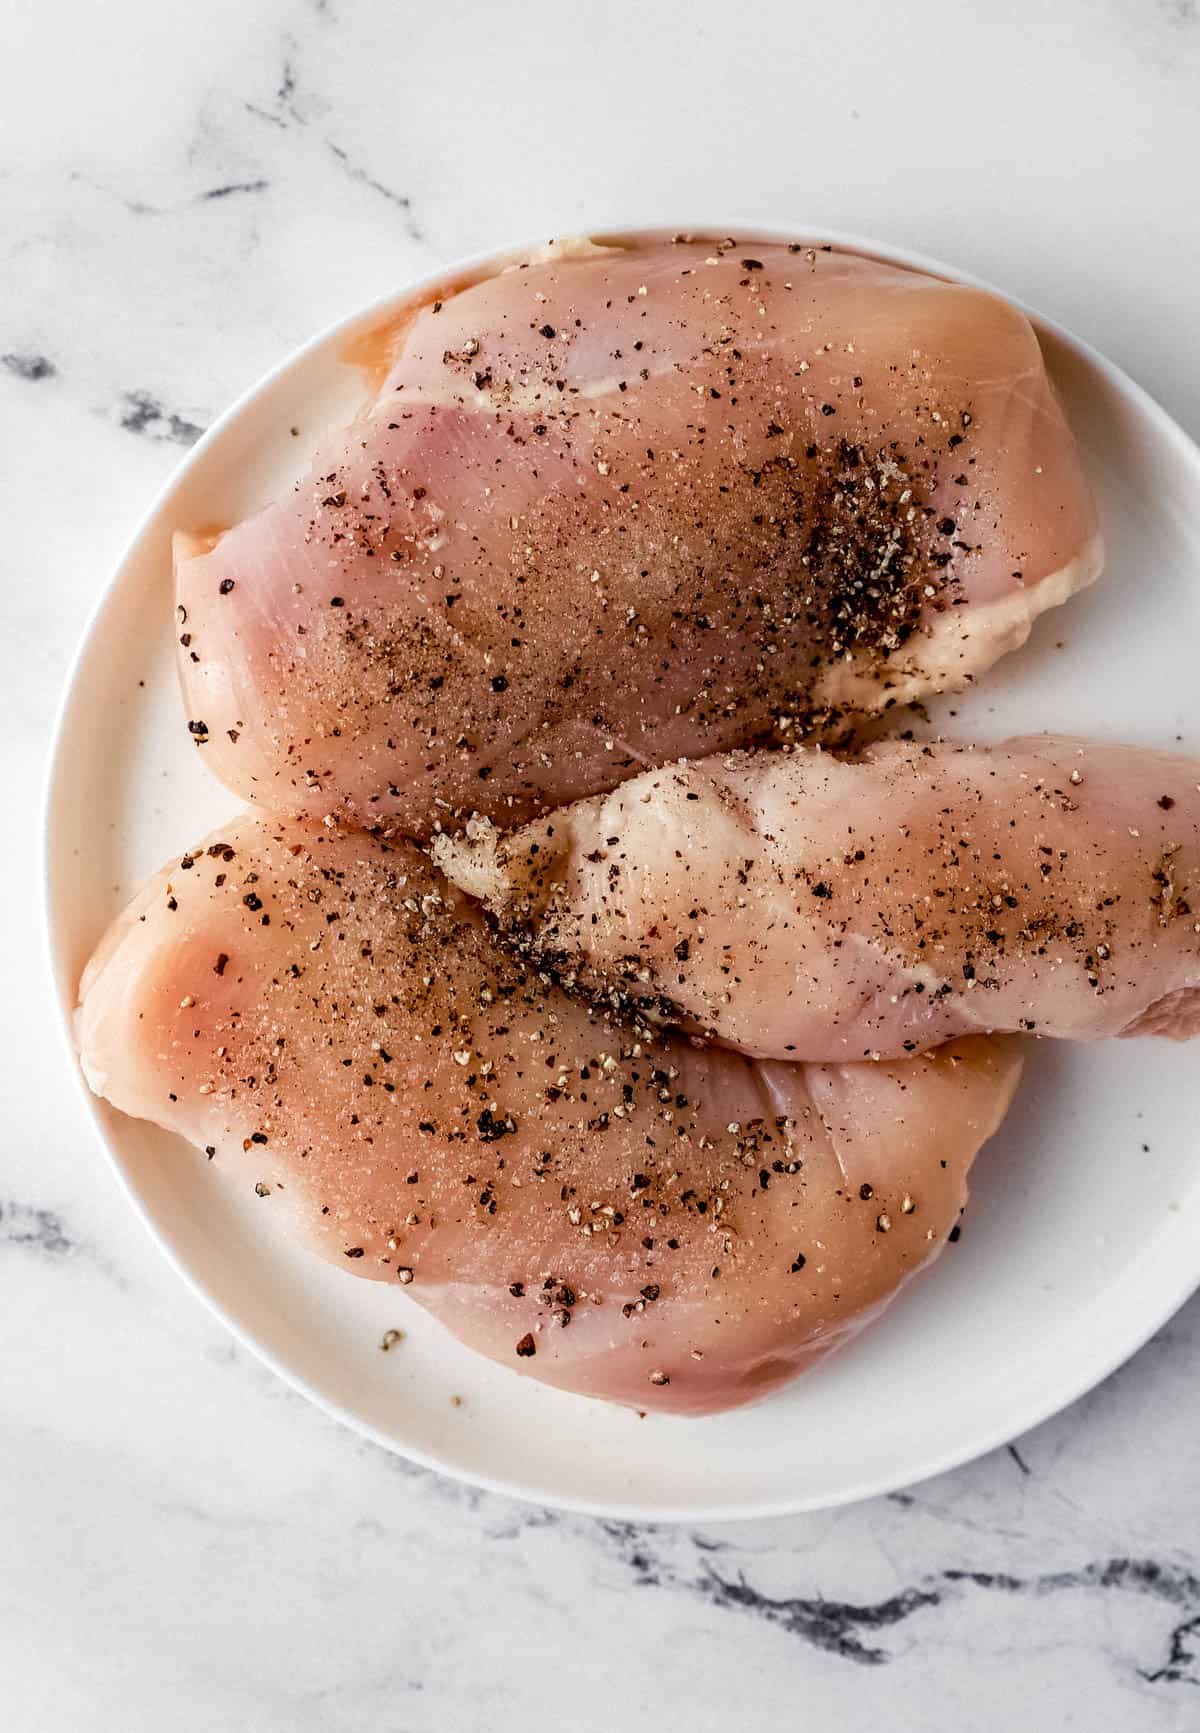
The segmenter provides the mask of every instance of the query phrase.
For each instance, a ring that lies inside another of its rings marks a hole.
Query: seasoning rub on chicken
[[[994,295],[824,246],[646,239],[554,248],[408,313],[391,335],[387,372],[364,414],[328,440],[292,491],[215,540],[177,539],[182,678],[192,738],[223,782],[269,809],[334,815],[385,834],[427,835],[439,815],[480,811],[507,825],[613,786],[651,764],[758,743],[802,740],[839,719],[963,684],[1024,641],[1036,616],[1097,576],[1102,544],[1079,456],[1027,318]]]
[[[1200,1033],[1200,759],[1042,735],[990,747],[888,740],[847,759],[817,750],[739,754],[668,766],[497,839],[489,826],[469,825],[467,841],[436,840],[434,854],[456,880],[485,900],[501,938],[560,982],[760,1056],[821,1061],[899,1056],[975,1032],[1020,1031],[1079,1040],[1146,1033],[1183,1038]]]
[[[478,907],[448,884],[415,848],[320,825],[246,815],[153,879],[109,931],[83,977],[77,1027],[83,1068],[92,1087],[122,1110],[183,1134],[260,1195],[305,1241],[349,1272],[397,1284],[478,1351],[556,1386],[641,1407],[702,1414],[763,1395],[854,1334],[940,1251],[963,1205],[972,1157],[1001,1121],[1020,1071],[1019,1043],[973,1038],[897,1064],[797,1065],[758,1061],[668,1035],[570,996],[494,944]]]

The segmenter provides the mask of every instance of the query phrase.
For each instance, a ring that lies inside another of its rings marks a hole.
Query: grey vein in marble
[[[285,41],[272,109],[248,100],[244,103],[245,110],[279,129],[306,128],[311,121],[299,92],[295,40],[289,36]],[[326,136],[323,141],[330,156],[347,178],[377,194],[403,213],[405,234],[413,241],[423,242],[428,238],[414,216],[412,197],[387,184],[353,157],[350,152],[333,138]]]
[[[55,377],[58,371],[54,363],[47,357],[39,353],[19,353],[11,352],[0,355],[0,365],[24,381],[35,382]]]
[[[1009,1444],[1006,1448],[1008,1454],[1023,1475],[1029,1475],[1031,1471],[1028,1465],[1024,1460],[1015,1444]]]
[[[197,196],[197,202],[207,202],[239,195],[260,193],[268,189],[270,183],[265,177],[253,180],[229,183],[206,190]]]
[[[269,190],[270,180],[264,177],[224,183],[188,194],[177,200],[165,203],[157,203],[125,193],[115,187],[97,181],[82,171],[73,171],[69,179],[82,183],[115,200],[133,216],[170,217],[179,215],[191,207],[239,195],[256,195]]]
[[[1200,1576],[1190,1563],[1120,1556],[1088,1561],[1074,1568],[1020,1573],[947,1566],[877,1599],[854,1600],[825,1594],[772,1594],[754,1584],[746,1573],[753,1556],[742,1542],[696,1531],[666,1529],[653,1525],[577,1517],[546,1508],[516,1506],[501,1524],[489,1519],[490,1510],[501,1501],[465,1483],[448,1481],[370,1444],[359,1443],[358,1452],[406,1479],[420,1483],[439,1501],[482,1516],[484,1537],[493,1544],[513,1543],[540,1530],[569,1534],[576,1543],[600,1549],[616,1562],[633,1590],[656,1590],[682,1596],[721,1615],[746,1617],[778,1630],[807,1647],[858,1667],[877,1668],[896,1662],[897,1654],[880,1639],[925,1612],[945,1612],[979,1594],[1039,1601],[1073,1594],[1137,1597],[1179,1612],[1183,1616],[1163,1633],[1161,1654],[1136,1665],[1136,1677],[1151,1687],[1200,1687]],[[896,1493],[883,1501],[925,1516],[932,1514],[913,1493]],[[957,1526],[993,1541],[1005,1532],[995,1524],[981,1524],[957,1518]],[[1033,1473],[1012,1446],[1005,1453],[1019,1460],[1023,1479]]]
[[[377,193],[404,213],[405,231],[412,240],[423,241],[425,236],[413,217],[411,198],[389,187],[370,174],[360,165],[354,162],[346,151],[331,140],[326,140],[328,149],[350,179]]]
[[[243,103],[246,111],[278,128],[285,129],[291,124],[304,127],[306,119],[295,102],[297,79],[294,58],[296,45],[293,37],[289,36],[284,41],[279,77],[274,94],[274,110],[268,109],[248,100]]]
[[[1171,1632],[1169,1653],[1163,1666],[1154,1670],[1144,1670],[1141,1675],[1148,1683],[1185,1683],[1200,1687],[1200,1616],[1181,1623]]]
[[[125,392],[118,408],[119,424],[125,431],[140,435],[155,441],[172,443],[189,448],[201,437],[205,430],[202,426],[170,410],[160,401],[149,393],[140,390]]]
[[[55,1212],[48,1209],[11,1201],[0,1203],[0,1246],[13,1246],[32,1250],[53,1257],[70,1255],[78,1250],[77,1242],[70,1237],[60,1216]]]
[[[1148,1559],[1112,1558],[1065,1570],[1028,1575],[950,1568],[874,1602],[854,1602],[817,1595],[774,1597],[754,1587],[741,1571],[727,1576],[708,1556],[697,1557],[689,1570],[672,1563],[658,1541],[658,1530],[638,1525],[604,1522],[597,1526],[608,1539],[637,1587],[681,1590],[713,1607],[763,1619],[811,1646],[860,1665],[879,1666],[894,1659],[888,1649],[866,1639],[901,1624],[920,1611],[940,1607],[967,1589],[1039,1598],[1071,1591],[1102,1590],[1135,1593],[1180,1610],[1185,1616],[1167,1635],[1165,1662],[1138,1668],[1139,1676],[1150,1683],[1184,1683],[1200,1687],[1200,1653],[1187,1646],[1200,1630],[1200,1577],[1189,1568]],[[724,1549],[702,1536],[692,1535],[689,1542],[703,1555]]]

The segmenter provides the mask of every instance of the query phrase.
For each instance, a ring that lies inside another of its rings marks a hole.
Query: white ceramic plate
[[[632,1518],[714,1520],[817,1508],[893,1489],[973,1457],[1037,1423],[1111,1371],[1161,1325],[1200,1281],[1200,1147],[1195,1050],[1146,1040],[1085,1049],[1031,1043],[1027,1077],[1004,1127],[978,1159],[963,1235],[859,1343],[760,1406],[699,1421],[637,1416],[545,1388],[471,1355],[393,1288],[353,1278],[279,1240],[247,1187],[236,1190],[190,1147],[87,1096],[100,1136],[135,1206],[173,1264],[245,1344],[319,1406],[390,1449],[478,1484],[557,1505]],[[338,358],[393,302],[348,319],[288,360],[230,410],[192,451],[135,536],[91,622],[64,698],[47,813],[47,901],[58,990],[68,1014],[81,967],[108,920],[150,872],[227,817],[235,805],[188,742],[176,687],[169,537],[174,526],[234,521],[293,478],[329,427],[345,420],[364,395],[361,376]],[[1027,650],[1005,661],[971,696],[943,702],[933,719],[977,739],[1044,728],[1200,750],[1200,453],[1164,412],[1112,364],[1040,319],[1037,328],[1093,472],[1111,557],[1100,584],[1041,622]],[[706,225],[695,232],[824,240],[952,277],[946,266],[846,236]],[[399,302],[473,270],[472,263],[394,298]],[[377,1344],[387,1328],[403,1328],[404,1342],[385,1356]]]

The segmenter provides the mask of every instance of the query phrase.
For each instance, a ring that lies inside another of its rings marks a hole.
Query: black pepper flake
[[[519,1357],[533,1357],[536,1353],[536,1343],[532,1333],[527,1332],[516,1344],[516,1352]]]
[[[330,606],[334,608],[341,608],[345,606],[344,599],[340,596],[333,596],[330,600]]]
[[[344,1255],[350,1259],[361,1259],[364,1255],[364,1248],[360,1246],[350,1248],[346,1249]]]
[[[1162,810],[1167,811],[1171,810],[1175,806],[1175,801],[1173,797],[1164,794],[1158,798],[1157,804]]]
[[[873,1187],[870,1183],[864,1182],[859,1189],[859,1196],[861,1200],[868,1201],[873,1198],[874,1194]]]
[[[807,1261],[806,1257],[802,1252],[797,1254],[791,1266],[791,1273],[797,1273],[803,1270]]]
[[[242,900],[244,905],[252,912],[258,912],[263,906],[261,898],[255,892],[251,892],[244,896]]]
[[[509,682],[506,677],[502,675],[498,675],[491,678],[491,686],[493,691],[497,693],[502,693],[508,689]]]
[[[517,1125],[511,1114],[498,1118],[491,1108],[485,1108],[478,1117],[476,1123],[477,1134],[482,1142],[494,1142],[506,1135],[516,1133]]]
[[[214,973],[218,976],[222,976],[229,961],[229,955],[221,951],[217,957],[214,964]]]
[[[524,1283],[520,1281],[516,1281],[509,1285],[509,1291],[512,1296],[518,1298],[524,1297],[525,1292]]]
[[[235,579],[226,577],[219,584],[218,588],[220,595],[227,595],[235,588]]]
[[[547,322],[540,327],[540,334],[545,338],[550,339],[556,337],[556,331],[554,327]]]
[[[950,1243],[955,1243],[961,1238],[961,1230],[960,1226],[956,1224],[949,1232],[948,1239]]]
[[[257,1131],[251,1134],[250,1142],[259,1145],[264,1145],[268,1143],[268,1138],[266,1134],[260,1131]]]

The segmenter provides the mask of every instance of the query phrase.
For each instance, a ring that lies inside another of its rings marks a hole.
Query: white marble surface
[[[393,1733],[465,1733],[537,1722],[570,1730],[803,1726],[996,1733],[1012,1728],[1165,1733],[1200,1721],[1200,1303],[1193,1302],[1117,1377],[1015,1447],[906,1494],[829,1515],[699,1533],[631,1528],[519,1507],[411,1469],[331,1424],[241,1353],[162,1263],[110,1181],[67,1077],[40,951],[36,842],[44,751],[60,684],[85,615],[130,526],[195,434],[275,357],[336,315],[454,254],[596,221],[671,221],[725,213],[807,220],[908,242],[994,278],[1101,345],[1200,434],[1200,205],[1200,12],[1194,0],[1018,0],[1006,6],[657,3],[385,5],[364,0],[112,0],[105,6],[7,6],[0,71],[0,675],[10,736],[0,1102],[0,1722],[5,1729],[289,1733],[371,1726]]]

